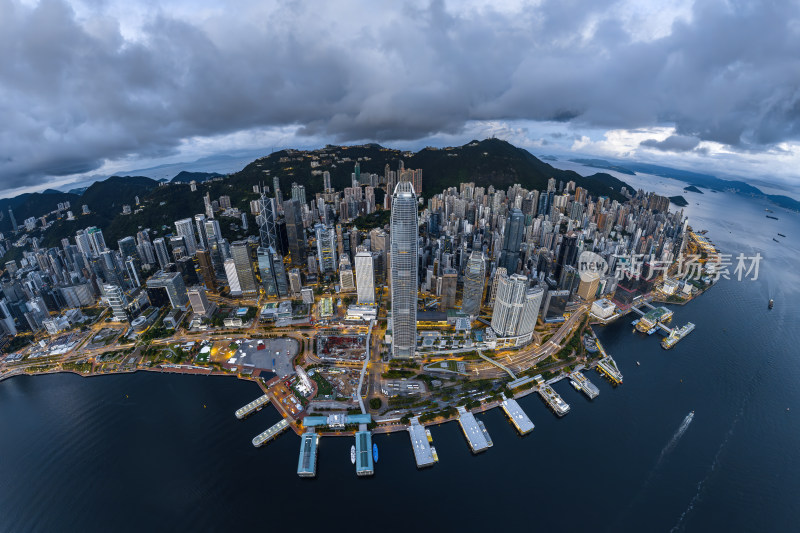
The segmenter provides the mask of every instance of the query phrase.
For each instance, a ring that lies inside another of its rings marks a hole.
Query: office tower
[[[346,292],[356,290],[355,281],[351,264],[347,255],[342,255],[339,266],[340,290]]]
[[[525,296],[529,283],[527,277],[515,273],[510,276],[500,273],[498,279],[498,283],[491,323],[492,328],[499,337],[515,336],[524,305]]]
[[[458,277],[456,269],[451,268],[445,268],[441,278],[440,301],[439,308],[441,312],[455,307],[457,284]]]
[[[543,320],[550,322],[564,321],[564,315],[570,294],[569,291],[563,290],[551,290],[547,292],[542,312]]]
[[[519,257],[519,253],[525,228],[524,223],[525,217],[521,210],[515,208],[510,211],[509,217],[506,223],[503,246],[501,254],[500,263],[507,271],[512,273],[516,272]]]
[[[11,207],[9,207],[9,215],[12,225],[13,231],[17,233],[18,228],[18,224],[17,223]]]
[[[324,192],[328,192],[332,191],[331,180],[330,172],[328,171],[324,171],[323,174],[323,184]]]
[[[126,297],[121,288],[117,285],[109,284],[105,284],[102,288],[105,296],[112,311],[112,316],[114,321],[123,322],[128,322],[128,316],[125,308],[127,303]]]
[[[162,270],[166,269],[170,262],[168,250],[165,242],[164,238],[156,238],[153,242],[155,253],[159,266]]]
[[[592,300],[595,298],[600,281],[600,277],[598,273],[594,272],[586,272],[581,276],[587,279],[581,279],[577,292],[578,296],[585,300]]]
[[[253,261],[253,247],[248,241],[236,241],[231,244],[231,255],[234,261],[239,282],[242,294],[255,294],[258,290]]]
[[[178,235],[184,238],[185,247],[187,255],[194,255],[197,250],[197,242],[194,231],[193,222],[191,218],[187,218],[176,221],[174,224]]]
[[[211,257],[211,253],[207,250],[198,250],[197,255],[198,269],[201,280],[207,289],[211,291],[217,291],[216,274]]]
[[[297,295],[300,294],[302,287],[302,283],[300,269],[294,268],[288,274],[290,290],[293,295]]]
[[[118,245],[120,254],[123,260],[129,257],[134,257],[138,258],[137,248],[134,240],[132,236],[127,236],[122,239],[118,240]]]
[[[102,231],[98,228],[94,227],[87,228],[87,233],[89,240],[90,245],[94,254],[94,255],[98,256],[107,249],[105,241],[103,235]]]
[[[224,268],[229,287],[230,295],[241,295],[242,291],[239,281],[235,263],[233,259],[228,259],[224,261]]]
[[[280,185],[280,180],[276,175],[273,179],[273,187],[275,195],[276,204],[280,206],[284,204],[281,190]],[[285,210],[285,205],[284,208]]]
[[[417,200],[412,184],[408,182],[401,182],[396,185],[392,199],[392,208],[390,218],[390,266],[392,317],[392,358],[411,358],[415,355],[417,323],[418,245],[418,221]]]
[[[357,298],[358,304],[373,304],[376,302],[375,293],[374,267],[373,253],[366,251],[359,251],[355,257],[355,270],[356,278]]]
[[[282,298],[288,296],[288,286],[286,274],[282,256],[271,247],[267,248],[259,247],[257,251],[258,266],[262,284],[268,297]]]
[[[576,262],[577,256],[577,236],[574,234],[568,234],[563,237],[559,250],[553,276],[556,280],[560,280],[563,268],[567,265],[572,265]]]
[[[304,185],[299,185],[296,183],[292,183],[291,194],[292,199],[297,200],[302,207],[307,205],[305,188]]]
[[[297,266],[302,266],[306,258],[306,243],[305,234],[299,201],[292,199],[286,201],[283,205],[285,217],[289,252],[291,256],[291,264]]]
[[[201,287],[193,287],[188,289],[187,293],[192,310],[194,314],[206,317],[210,317],[214,311],[214,305],[210,303],[207,297],[205,289]]]
[[[486,269],[483,254],[479,251],[473,251],[470,256],[466,268],[464,278],[463,300],[461,309],[464,314],[473,317],[479,316],[484,290]]]
[[[317,250],[317,256],[321,273],[336,272],[336,234],[334,228],[328,227],[318,223],[315,227]]]
[[[172,254],[174,261],[176,261],[183,257],[187,255],[187,250],[186,241],[184,237],[179,235],[180,236],[174,236],[170,238],[170,246],[172,250]]]
[[[204,205],[206,217],[209,219],[214,219],[214,212],[213,205],[210,198],[210,192],[206,192],[204,196]]]
[[[81,254],[87,257],[94,255],[93,252],[88,235],[87,230],[77,230],[75,239],[77,246]]]
[[[258,201],[259,207],[259,213],[256,220],[259,227],[260,246],[266,248],[273,248],[277,250],[276,241],[276,232],[274,199],[268,197],[262,193]]]
[[[208,242],[205,230],[206,215],[202,214],[196,214],[194,218],[198,239],[197,244],[199,249],[208,249]]]
[[[187,290],[181,275],[179,272],[168,272],[160,271],[146,281],[146,286],[148,289],[148,295],[155,294],[159,291],[165,291],[169,302],[172,308],[180,308],[185,309],[189,302],[188,297]]]
[[[186,286],[193,286],[199,284],[200,282],[195,266],[195,262],[193,258],[188,256],[185,256],[176,261],[176,269],[181,275]]]
[[[139,278],[137,265],[136,263],[136,259],[132,257],[128,257],[125,262],[126,271],[133,287],[137,288],[141,286],[141,282]]]

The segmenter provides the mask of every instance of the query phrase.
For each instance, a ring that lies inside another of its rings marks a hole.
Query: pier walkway
[[[269,398],[266,394],[240,408],[235,413],[236,419],[242,419],[256,411],[260,410],[265,404],[269,402]]]
[[[261,433],[252,439],[252,443],[254,447],[259,447],[275,437],[289,427],[289,422],[285,419],[281,419],[280,421],[265,431]]]

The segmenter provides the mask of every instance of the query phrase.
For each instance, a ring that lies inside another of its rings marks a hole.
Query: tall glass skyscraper
[[[475,317],[479,315],[481,303],[483,297],[485,282],[485,263],[483,255],[480,251],[473,251],[470,256],[467,265],[464,278],[464,288],[462,306],[462,312],[470,316]]]
[[[415,355],[417,324],[416,316],[417,312],[418,260],[418,223],[417,198],[411,182],[399,182],[395,188],[392,200],[390,224],[390,264],[392,315],[392,358],[411,358]]]
[[[512,274],[516,272],[520,249],[525,228],[525,217],[521,210],[515,208],[511,210],[508,221],[506,223],[500,266],[506,268],[508,272]]]

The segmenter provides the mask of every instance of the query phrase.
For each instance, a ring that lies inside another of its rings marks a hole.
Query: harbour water
[[[280,419],[270,405],[240,422],[232,413],[259,395],[257,386],[231,378],[167,375],[148,373],[90,378],[62,375],[13,378],[0,383],[0,531],[122,531],[284,529],[322,525],[334,530],[368,527],[385,531],[494,529],[498,526],[553,531],[794,531],[800,515],[796,503],[800,465],[800,268],[800,222],[797,216],[761,202],[725,193],[688,194],[690,222],[728,253],[763,254],[758,281],[723,281],[688,306],[673,306],[673,324],[695,323],[698,328],[669,351],[662,350],[657,337],[632,333],[629,319],[595,331],[626,377],[623,385],[616,388],[593,372],[586,375],[601,391],[592,402],[563,379],[553,387],[572,407],[565,418],[557,419],[535,394],[518,401],[537,427],[521,438],[500,409],[477,415],[491,434],[494,447],[473,456],[456,421],[431,428],[440,461],[431,468],[417,470],[407,432],[374,436],[382,457],[372,478],[357,478],[348,455],[353,438],[321,438],[316,479],[296,477],[299,438],[289,431],[257,450],[250,439]],[[778,222],[764,219],[764,207],[774,209]],[[778,245],[771,239],[778,231],[788,236]],[[640,177],[621,176],[634,186]],[[657,177],[669,187],[684,185]],[[767,310],[767,299],[774,298],[775,308]],[[695,416],[683,427],[691,410]]]

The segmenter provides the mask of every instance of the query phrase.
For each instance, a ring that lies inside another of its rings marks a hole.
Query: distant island
[[[684,192],[693,192],[697,193],[704,194],[702,191],[693,185],[690,185],[684,188]]]
[[[614,164],[605,160],[599,159],[570,159],[571,162],[576,162],[588,167],[605,169],[629,175],[636,175],[634,171],[622,166]]]
[[[690,204],[688,202],[683,196],[677,195],[679,196],[673,196],[669,197],[670,202],[680,207],[684,207]]]

